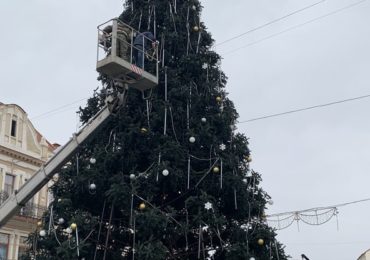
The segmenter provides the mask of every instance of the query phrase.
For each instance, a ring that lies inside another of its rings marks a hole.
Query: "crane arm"
[[[124,101],[124,93],[113,98],[110,96],[104,107],[92,118],[89,121],[79,132],[74,134],[72,138],[52,157],[48,161],[45,165],[44,165],[16,192],[10,195],[8,199],[4,203],[0,205],[0,226],[2,226],[42,188],[60,169],[76,152],[80,144],[84,142],[87,138],[95,133],[110,117],[115,110],[123,105]]]

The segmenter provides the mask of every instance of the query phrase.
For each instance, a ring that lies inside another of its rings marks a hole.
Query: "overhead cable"
[[[284,112],[268,115],[250,119],[238,122],[238,124],[245,123],[269,118],[281,116],[288,114],[300,112],[313,109],[325,107],[342,103],[353,101],[370,97],[370,94],[366,95],[365,95],[347,99],[336,101],[324,104],[317,105],[308,107],[302,108],[297,109]]]
[[[245,32],[228,39],[223,41],[219,43],[214,45],[215,47],[226,43],[241,37],[250,33],[254,32],[270,25],[274,23],[278,22],[296,14],[304,11],[322,3],[326,1],[327,0],[324,0],[320,1],[305,7],[288,14],[271,21],[249,30]]]
[[[69,107],[76,104],[81,102],[87,100],[87,98],[85,98],[77,100],[65,105],[59,107],[46,112],[33,117],[30,119],[33,120],[38,119],[42,117],[47,116],[51,114],[60,112],[70,109]]]
[[[253,45],[255,45],[259,43],[278,36],[285,33],[289,32],[314,22],[325,18],[334,15],[347,9],[352,8],[368,0],[362,0],[343,7],[331,12],[327,13],[324,15],[315,18],[308,21],[288,28],[284,30],[274,34],[268,36],[261,39],[242,46],[232,50],[224,53],[222,56],[224,55],[228,55],[235,52]]]

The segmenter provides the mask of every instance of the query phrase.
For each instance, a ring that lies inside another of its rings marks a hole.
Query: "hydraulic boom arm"
[[[12,194],[0,207],[0,226],[2,226],[22,207],[48,182],[75,153],[81,144],[109,119],[113,112],[118,108],[124,104],[124,92],[115,97],[108,100],[106,105],[77,133],[73,135],[73,136],[59,151],[29,179],[27,183],[20,188],[17,192]]]

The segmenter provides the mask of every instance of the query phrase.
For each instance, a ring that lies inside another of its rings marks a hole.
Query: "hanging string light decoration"
[[[290,212],[268,215],[266,217],[268,224],[278,230],[285,229],[289,227],[295,222],[302,222],[306,224],[311,225],[317,226],[318,225],[322,225],[330,221],[333,217],[337,217],[338,213],[337,207],[327,207],[325,208],[317,208],[306,210],[300,211]]]

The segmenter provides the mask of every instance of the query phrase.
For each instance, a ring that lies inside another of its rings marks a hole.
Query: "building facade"
[[[4,202],[10,194],[15,192],[30,179],[33,175],[53,154],[53,152],[57,146],[50,143],[36,130],[28,118],[27,114],[20,106],[13,104],[6,104],[0,103],[0,204]],[[29,233],[33,231],[37,228],[37,223],[46,209],[49,202],[48,190],[45,186],[22,208],[4,226],[0,227],[0,260],[16,260],[24,253],[27,248],[26,241]]]
[[[358,259],[359,260],[370,260],[370,249],[368,250],[361,255]]]

